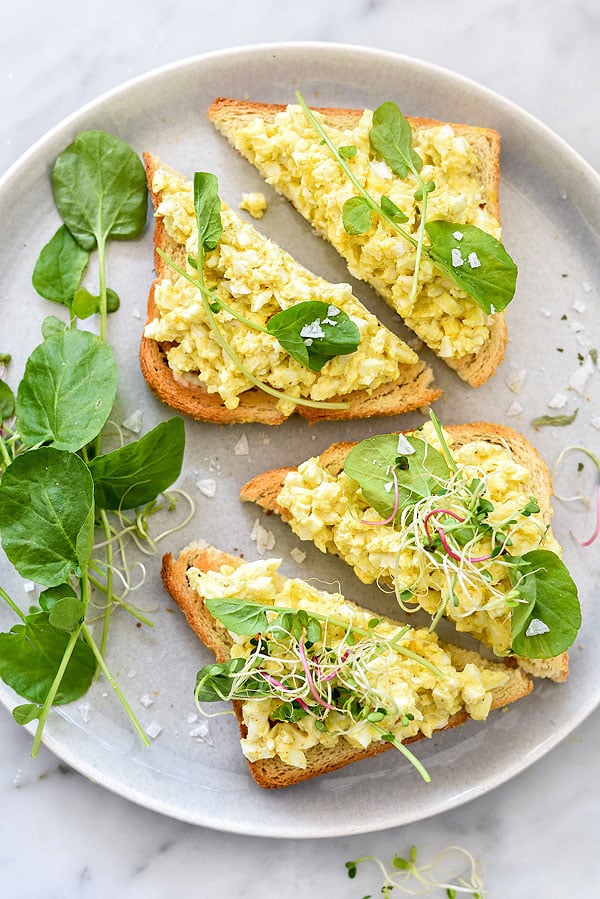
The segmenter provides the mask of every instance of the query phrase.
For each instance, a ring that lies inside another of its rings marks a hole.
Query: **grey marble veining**
[[[558,899],[565,896],[600,897],[598,850],[600,842],[600,714],[596,712],[549,754],[508,783],[463,806],[423,822],[371,835],[324,840],[288,841],[236,836],[182,824],[134,805],[75,774],[44,748],[36,761],[29,758],[31,740],[5,713],[0,715],[0,896],[10,899],[169,899],[173,896],[277,899],[354,899],[379,892],[381,882],[375,870],[362,867],[355,882],[346,879],[344,861],[371,852],[385,860],[415,844],[426,858],[451,842],[464,845],[485,863],[489,896],[498,899]],[[138,74],[187,56],[224,47],[268,41],[311,40],[363,44],[425,59],[475,80],[514,101],[550,126],[595,166],[600,167],[600,125],[596,114],[599,71],[600,8],[595,0],[556,0],[552,5],[532,0],[491,0],[478,4],[440,0],[411,4],[391,0],[347,0],[342,4],[307,0],[301,5],[272,0],[224,0],[219,4],[131,0],[114,8],[100,0],[2,3],[2,28],[0,32],[0,80],[3,112],[0,133],[0,172],[7,168],[41,135],[83,104]]]

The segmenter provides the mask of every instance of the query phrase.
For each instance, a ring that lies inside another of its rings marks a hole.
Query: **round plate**
[[[30,283],[37,254],[59,225],[48,176],[54,159],[81,129],[104,129],[119,135],[139,152],[148,150],[189,175],[200,169],[218,174],[222,198],[237,207],[243,191],[263,190],[270,204],[260,227],[308,267],[332,281],[350,280],[341,260],[217,133],[207,121],[204,110],[217,95],[277,102],[293,102],[298,87],[312,104],[371,108],[390,98],[406,113],[497,128],[502,136],[501,203],[505,244],[520,266],[517,295],[508,312],[509,349],[502,367],[485,387],[472,391],[435,358],[431,361],[444,394],[435,409],[443,423],[495,420],[522,430],[551,464],[567,443],[598,444],[598,371],[593,371],[582,395],[569,388],[569,381],[590,350],[600,347],[598,285],[599,179],[581,158],[544,126],[505,100],[463,78],[424,63],[375,50],[337,45],[290,44],[241,48],[190,59],[146,75],[96,100],[49,133],[9,171],[0,184],[3,350],[13,353],[8,379],[16,387],[28,354],[39,341],[42,317],[61,310],[37,297]],[[569,533],[592,531],[592,512],[581,505],[558,504],[554,526],[581,592],[585,624],[571,655],[571,676],[563,686],[540,681],[531,695],[483,723],[473,722],[415,746],[432,779],[429,785],[394,751],[288,790],[264,792],[251,780],[239,748],[236,722],[229,716],[210,719],[208,735],[199,733],[193,694],[196,671],[209,657],[160,586],[159,558],[145,558],[144,586],[128,598],[149,613],[155,629],[141,628],[124,612],[114,616],[107,661],[143,723],[156,736],[148,750],[140,744],[107,684],[101,678],[83,699],[50,714],[44,740],[56,754],[85,775],[133,801],[179,819],[227,831],[286,837],[319,837],[373,831],[423,818],[471,799],[521,771],[571,731],[599,703],[600,687],[594,664],[600,641],[594,583],[594,550],[581,548]],[[309,426],[294,419],[273,430],[257,425],[223,428],[188,421],[185,469],[178,485],[195,499],[194,522],[163,540],[158,548],[175,552],[197,537],[252,559],[258,554],[252,531],[256,518],[273,533],[285,573],[341,586],[346,595],[379,611],[395,612],[388,596],[359,584],[348,567],[305,544],[306,560],[298,565],[289,554],[298,543],[285,524],[237,501],[238,489],[247,479],[266,468],[296,464],[339,439],[359,439],[400,425],[390,420]],[[137,354],[152,277],[152,224],[141,239],[130,243],[111,243],[108,252],[108,278],[123,300],[118,314],[109,319],[109,338],[120,364],[120,391],[113,417],[117,424],[141,410],[144,432],[170,414],[150,393],[138,369]],[[532,429],[532,418],[553,411],[546,405],[558,391],[568,395],[567,412],[579,409],[577,421],[567,428]],[[2,586],[25,607],[32,596],[2,556]],[[353,283],[358,296],[390,326],[401,332],[396,318],[365,285]],[[581,475],[573,458],[564,479],[573,493],[576,478],[592,474],[589,461]],[[196,484],[207,477],[216,481],[216,496],[204,497]],[[1,605],[0,624],[5,631],[16,622],[11,610]],[[20,700],[2,684],[0,698],[8,710]],[[403,417],[402,427],[418,426],[424,419],[419,414]],[[509,389],[516,371],[524,383],[517,394]],[[247,437],[248,453],[239,454],[240,436]]]

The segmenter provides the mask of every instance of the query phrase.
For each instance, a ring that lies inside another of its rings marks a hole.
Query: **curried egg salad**
[[[297,396],[319,401],[363,389],[370,390],[399,378],[402,365],[417,363],[417,356],[405,343],[380,324],[353,295],[348,284],[332,284],[312,274],[223,203],[221,207],[222,233],[218,245],[205,255],[204,278],[208,289],[237,312],[264,329],[270,317],[302,301],[318,300],[329,304],[333,317],[342,309],[359,330],[360,342],[356,352],[330,359],[318,372],[304,366],[289,355],[272,335],[245,327],[222,307],[218,314],[219,327],[228,345],[254,377],[291,397]],[[145,336],[168,346],[166,353],[169,365],[180,383],[203,384],[209,393],[218,393],[227,408],[236,409],[240,394],[253,386],[228,355],[209,326],[198,289],[181,275],[172,276],[162,279],[155,285],[155,301],[159,316],[146,326]],[[192,187],[189,181],[168,166],[160,165],[154,175],[152,189],[162,197],[155,215],[161,219],[168,234],[180,247],[188,271],[192,272],[188,257],[195,257],[199,248]],[[287,415],[294,411],[294,402],[279,399],[279,408]]]
[[[379,217],[365,234],[349,234],[343,226],[342,208],[356,191],[336,160],[315,133],[300,106],[290,105],[271,120],[256,111],[229,136],[236,148],[256,166],[270,184],[285,195],[346,260],[351,274],[372,284],[420,338],[442,358],[457,359],[477,352],[488,340],[492,317],[427,259],[421,261],[418,291],[411,300],[411,289],[415,265],[415,250]],[[467,136],[446,124],[413,127],[413,146],[423,161],[421,176],[424,182],[433,181],[436,186],[429,199],[427,221],[439,219],[475,226],[499,239],[501,230],[499,222],[487,208],[493,198],[484,181],[478,150]],[[409,217],[404,227],[413,235],[418,228],[419,202],[415,197],[417,182],[411,175],[402,180],[394,175],[386,162],[377,157],[368,140],[373,112],[366,109],[358,122],[325,126],[335,146],[352,148],[353,156],[347,161],[357,179],[377,201],[384,195]],[[318,113],[314,113],[321,122],[326,120]],[[457,232],[457,247],[462,236]]]
[[[271,559],[222,567],[217,571],[188,570],[189,584],[205,599],[212,614],[219,616],[209,602],[226,603],[228,596],[243,618],[243,634],[230,623],[231,661],[220,666],[210,665],[199,676],[201,685],[212,679],[219,682],[227,671],[233,685],[215,698],[242,698],[242,713],[247,732],[241,747],[249,761],[278,757],[287,764],[301,769],[307,766],[306,752],[315,746],[333,747],[340,739],[361,750],[382,739],[401,741],[419,734],[429,737],[462,710],[475,719],[486,719],[493,701],[493,691],[508,682],[508,671],[502,664],[490,662],[473,653],[441,642],[435,634],[423,629],[416,630],[387,619],[374,619],[372,613],[349,602],[340,594],[324,592],[301,580],[285,578],[278,573],[281,559]],[[267,607],[270,621],[254,628],[246,626],[253,609]]]
[[[297,537],[313,541],[321,551],[335,553],[351,565],[362,582],[394,583],[396,594],[406,611],[421,607],[434,616],[441,614],[452,620],[458,630],[470,633],[502,656],[511,650],[511,607],[516,597],[510,577],[510,560],[534,550],[549,550],[559,556],[562,552],[548,525],[548,510],[542,510],[533,497],[532,471],[515,459],[508,444],[479,439],[459,445],[449,433],[444,436],[459,471],[436,496],[426,496],[405,511],[399,522],[382,522],[382,515],[369,505],[358,482],[338,467],[331,471],[318,457],[310,459],[288,474],[276,500]],[[476,484],[481,520],[486,520],[480,531],[461,526],[465,516],[465,496],[470,497]],[[442,447],[432,424],[428,422],[416,435],[437,451]],[[465,550],[455,541],[452,548],[446,539],[452,525]]]

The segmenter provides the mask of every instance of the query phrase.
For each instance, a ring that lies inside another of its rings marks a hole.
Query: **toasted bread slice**
[[[325,177],[316,191],[313,171],[332,157],[316,135],[311,152],[320,154],[318,162],[311,156],[311,163],[303,168],[297,159],[305,152],[305,135],[292,128],[285,133],[285,141],[277,144],[273,135],[287,106],[218,97],[207,110],[209,119],[237,150],[254,165],[269,184],[287,199],[344,258],[353,277],[367,281],[402,317],[408,326],[472,387],[481,386],[493,374],[503,358],[507,342],[507,329],[503,312],[486,317],[473,301],[446,280],[437,278],[446,291],[447,303],[434,305],[421,286],[414,310],[406,306],[415,262],[405,268],[406,253],[398,262],[398,243],[392,230],[381,225],[373,226],[367,235],[347,235],[341,224],[342,204],[348,197],[349,183],[332,186]],[[451,124],[453,139],[460,139],[471,151],[469,178],[476,196],[470,215],[462,219],[459,200],[448,200],[453,221],[476,224],[484,230],[498,232],[500,221],[498,196],[500,140],[496,130],[462,124]],[[323,117],[323,124],[331,131],[335,145],[354,144],[353,133],[366,111],[357,109],[315,108]],[[408,117],[415,139],[449,125],[432,119]],[[443,166],[429,166],[429,174],[436,183],[445,177]],[[432,199],[428,219],[449,217],[442,206],[438,212]],[[371,158],[367,139],[363,148],[365,163],[358,178],[364,182],[366,166]],[[394,181],[388,180],[379,184],[379,193],[388,193]],[[462,343],[453,351],[451,345],[458,337]],[[353,168],[361,153],[361,148],[352,160]],[[415,203],[410,194],[404,203]],[[455,196],[462,196],[462,188]]]
[[[219,571],[224,565],[235,567],[244,564],[241,559],[229,555],[203,542],[197,542],[184,549],[175,560],[171,554],[164,555],[162,567],[162,579],[166,589],[184,613],[189,624],[204,644],[215,654],[217,661],[222,662],[229,660],[232,641],[231,633],[206,610],[204,599],[190,584],[187,576],[190,567],[204,571]],[[306,768],[294,767],[277,756],[247,762],[252,775],[261,788],[285,787],[378,754],[391,748],[391,744],[383,741],[372,742],[367,748],[357,748],[341,737],[332,746],[316,745],[306,750]],[[502,682],[493,688],[491,708],[503,707],[528,694],[532,688],[531,680],[519,669],[485,661],[475,652],[442,644],[451,655],[453,666],[461,672],[468,663],[502,672]],[[247,737],[247,729],[243,717],[243,701],[234,700],[233,704],[239,724],[242,739]],[[464,723],[470,716],[462,709],[451,716],[442,730]],[[344,608],[365,612],[352,603],[344,601]],[[404,742],[412,742],[419,739],[424,735],[420,732]],[[278,583],[286,580],[283,575],[277,574]]]
[[[177,375],[169,363],[169,355],[175,344],[144,335],[141,340],[140,357],[141,370],[150,388],[162,402],[195,419],[222,424],[246,422],[260,422],[270,425],[280,425],[294,410],[312,423],[319,420],[351,419],[399,414],[427,405],[439,397],[441,392],[433,386],[433,372],[397,337],[376,323],[377,334],[385,333],[385,343],[393,357],[394,379],[379,384],[381,377],[364,387],[342,395],[328,397],[330,401],[347,403],[347,409],[333,409],[287,404],[284,409],[276,398],[255,387],[244,389],[239,395],[239,405],[230,409],[217,392],[209,392],[197,377],[188,378]],[[315,283],[330,295],[332,286],[322,279],[317,279],[286,253],[253,230],[264,250],[274,261],[274,267],[285,265],[299,281],[304,280],[312,290],[311,299],[321,299],[315,292]],[[160,248],[182,269],[186,266],[186,246],[169,234],[160,211],[155,220],[154,246],[156,251]],[[148,301],[147,325],[158,321],[161,314],[156,301],[156,293],[164,279],[176,279],[172,267],[155,251],[155,266],[157,277],[151,288]],[[181,176],[148,153],[144,157],[154,211],[160,210],[162,191],[155,189],[155,175],[159,168]],[[221,354],[224,364],[229,361],[210,333],[205,341],[209,354]],[[359,308],[367,316],[371,315],[353,297],[349,311]],[[331,363],[327,363],[322,371],[324,378],[331,377]],[[284,352],[282,365],[298,365]],[[265,271],[265,290],[270,289],[269,274]],[[239,220],[246,230],[252,227]],[[371,356],[376,357],[376,349],[371,349]],[[201,329],[202,323],[195,325]]]
[[[445,430],[449,437],[453,450],[476,441],[499,445],[509,449],[512,459],[529,471],[528,493],[535,497],[540,508],[540,523],[547,528],[546,539],[553,540],[550,528],[552,484],[547,466],[535,449],[522,435],[502,425],[478,422],[464,425],[448,426]],[[293,468],[280,468],[259,474],[241,488],[240,498],[244,501],[250,501],[259,505],[268,513],[274,512],[294,528],[294,518],[288,509],[280,505],[279,498],[288,474],[297,470]],[[521,668],[534,676],[548,678],[558,682],[564,681],[568,674],[568,651],[549,659],[517,659]],[[355,443],[339,443],[331,446],[320,455],[319,460],[322,467],[335,478],[343,471],[345,459]],[[338,555],[354,567],[359,577],[366,582],[376,579],[358,573],[356,565],[344,557],[345,553],[337,547],[333,533],[327,540],[325,551]],[[455,620],[460,630],[468,632],[470,620],[468,616]],[[554,549],[560,553],[560,547],[553,541]],[[377,580],[388,581],[385,574]],[[365,525],[365,534],[370,530]]]

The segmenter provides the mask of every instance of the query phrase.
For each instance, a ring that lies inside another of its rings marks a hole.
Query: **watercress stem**
[[[106,336],[107,304],[105,261],[105,238],[98,238],[97,244],[98,254],[99,280],[100,310],[100,337],[104,340]]]
[[[421,213],[417,239],[415,265],[412,285],[410,297],[410,301],[414,302],[418,289],[419,275],[424,244],[425,229],[429,191],[426,188],[420,174],[414,166],[411,166],[411,170],[417,179],[421,190],[422,200]]]
[[[398,234],[417,248],[419,241],[411,234],[402,228],[389,216],[385,213],[381,207],[372,197],[356,177],[345,161],[341,156],[325,130],[306,103],[301,92],[297,90],[296,94],[298,101],[306,116],[317,131],[326,145],[330,150],[346,175],[367,203],[371,209],[383,217]]]
[[[91,633],[84,623],[81,627],[82,635],[90,647],[97,661],[109,684],[115,693],[135,729],[145,746],[150,746],[150,739],[143,729],[134,712],[120,688],[107,667],[106,663]]]
[[[42,736],[46,721],[54,701],[79,636],[83,625],[80,625],[71,635],[67,644],[63,657],[47,695],[38,719],[38,725],[35,734],[31,755],[34,759],[37,756],[42,739]]]
[[[0,587],[0,596],[10,607],[21,620],[24,621],[26,616],[23,613],[6,592]]]
[[[1,454],[7,468],[11,464],[12,460],[8,452],[4,439],[0,436],[0,450]]]
[[[277,399],[312,408],[343,410],[349,408],[349,403],[345,402],[340,403],[321,401],[315,401],[285,394],[271,387],[254,376],[237,356],[221,333],[205,293],[210,294],[202,283],[200,273],[196,280],[178,266],[159,248],[157,252],[176,272],[191,281],[199,290],[205,314],[209,325],[217,341],[223,350],[233,363],[251,384]],[[198,271],[201,272],[201,255],[198,259]]]
[[[105,592],[106,600],[103,619],[103,625],[100,646],[100,651],[103,656],[106,649],[110,619],[113,603],[113,565],[114,561],[113,546],[109,538],[111,533],[109,521],[105,509],[100,510],[100,520],[104,534],[107,540],[106,547],[106,564],[107,562]]]

